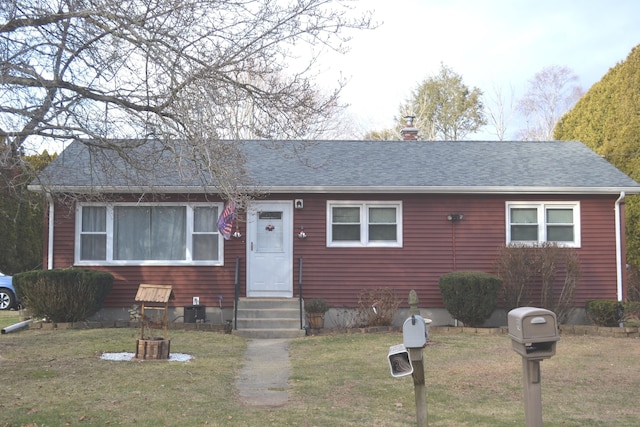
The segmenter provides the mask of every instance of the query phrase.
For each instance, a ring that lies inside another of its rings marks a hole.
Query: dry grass
[[[424,351],[429,426],[503,426],[524,425],[524,407],[522,401],[522,360],[510,347],[509,339],[503,335],[448,334],[431,337],[433,341]],[[544,426],[638,426],[640,410],[635,394],[640,386],[640,341],[636,339],[566,336],[559,342],[556,357],[541,362]],[[293,348],[296,365],[304,371],[314,365],[321,368],[318,374],[306,379],[306,385],[297,387],[306,398],[312,393],[316,398],[316,411],[325,421],[313,425],[361,425],[402,426],[415,425],[415,405],[411,378],[391,378],[386,363],[385,349],[402,341],[401,335],[389,335],[324,338],[318,339],[324,341],[335,340],[334,348],[352,349],[347,355],[342,351],[331,353],[328,348],[312,351],[313,345],[298,341]],[[332,424],[327,414],[346,405],[349,422]],[[332,374],[332,366],[351,366],[341,380]],[[364,406],[371,408],[366,416],[358,409]],[[360,343],[357,349],[348,343],[349,339]],[[366,422],[358,424],[358,415]]]
[[[9,311],[0,311],[0,328],[4,328],[20,321],[19,315],[18,311],[11,310]]]
[[[234,336],[200,331],[170,331],[171,353],[189,353],[195,358],[188,362],[113,362],[99,359],[102,352],[133,352],[138,331],[132,329],[51,330],[25,330],[0,336],[0,426],[70,426],[103,425],[172,426],[184,425],[205,426],[415,426],[415,404],[411,377],[391,378],[386,358],[389,346],[402,342],[401,334],[348,334],[302,338],[292,341],[290,351],[293,368],[289,404],[279,408],[244,407],[239,401],[233,380],[241,366],[245,340]],[[429,426],[524,426],[521,358],[510,349],[509,339],[503,335],[440,334],[431,337],[433,342],[424,350]],[[640,384],[640,339],[565,336],[558,344],[557,356],[541,363],[543,403],[545,426],[636,426],[640,417],[636,394]]]

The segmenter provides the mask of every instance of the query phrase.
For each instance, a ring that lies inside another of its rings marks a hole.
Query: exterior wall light
[[[447,218],[449,221],[453,221],[453,222],[462,220],[464,217],[464,215],[460,213],[452,213],[447,216]]]

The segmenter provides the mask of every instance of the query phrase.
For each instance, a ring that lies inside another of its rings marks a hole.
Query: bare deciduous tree
[[[117,0],[8,0],[0,5],[0,138],[5,168],[19,159],[27,141],[37,138],[61,140],[82,139],[88,144],[114,150],[126,158],[128,147],[152,140],[163,143],[166,149],[183,153],[188,150],[207,179],[220,181],[224,193],[234,187],[230,164],[241,162],[241,158],[231,145],[211,143],[216,140],[239,138],[271,139],[276,138],[309,138],[330,128],[330,119],[340,108],[338,100],[342,82],[330,93],[321,93],[314,85],[313,65],[322,49],[344,50],[349,30],[372,28],[369,15],[352,18],[350,7],[342,0],[299,0],[295,1],[249,0],[239,2],[223,0],[133,0],[125,2]],[[175,144],[185,144],[185,148],[177,150]],[[309,52],[309,61],[300,60]]]
[[[489,96],[489,102],[486,106],[487,118],[490,126],[494,128],[495,132],[494,132],[499,141],[504,141],[505,139],[507,129],[515,110],[514,103],[514,91],[512,86],[509,86],[509,91],[507,95],[502,88],[494,85],[491,93]]]
[[[518,132],[519,139],[539,141],[553,140],[553,132],[556,124],[564,113],[568,111],[584,93],[581,87],[575,84],[579,79],[570,68],[561,66],[552,66],[544,68],[533,77],[528,83],[527,93],[517,102],[517,109],[523,116],[525,123],[524,127]]]

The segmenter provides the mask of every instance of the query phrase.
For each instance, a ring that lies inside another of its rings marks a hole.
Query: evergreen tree
[[[558,140],[579,140],[634,179],[640,182],[640,45],[632,49],[625,61],[619,63],[608,71],[599,82],[594,85],[558,123],[554,131],[554,137]],[[626,203],[627,223],[627,262],[640,267],[640,196],[629,196]]]
[[[475,132],[487,123],[482,100],[482,91],[477,88],[471,89],[463,83],[462,77],[450,68],[442,64],[439,73],[424,80],[413,92],[409,100],[400,107],[400,117],[398,121],[398,131],[405,126],[404,116],[415,116],[415,125],[419,130],[419,140],[462,140],[469,134]]]
[[[32,172],[40,171],[53,160],[53,156],[44,151],[41,155],[26,156],[22,158],[27,164],[19,163],[10,168],[4,168],[1,172],[2,179],[0,189],[0,271],[10,275],[42,267],[43,235],[43,200],[41,195],[30,192],[26,187],[33,177]]]

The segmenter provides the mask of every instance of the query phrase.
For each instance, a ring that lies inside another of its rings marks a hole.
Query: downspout
[[[623,279],[622,281],[623,274],[622,245],[622,231],[621,229],[622,225],[621,216],[622,214],[620,206],[624,201],[625,197],[625,192],[621,192],[619,197],[615,203],[615,227],[616,249],[617,288],[617,299],[620,303],[623,299]]]
[[[49,270],[53,269],[53,248],[54,226],[54,204],[50,192],[45,195],[49,205],[48,226],[48,231],[47,254],[47,269]]]

